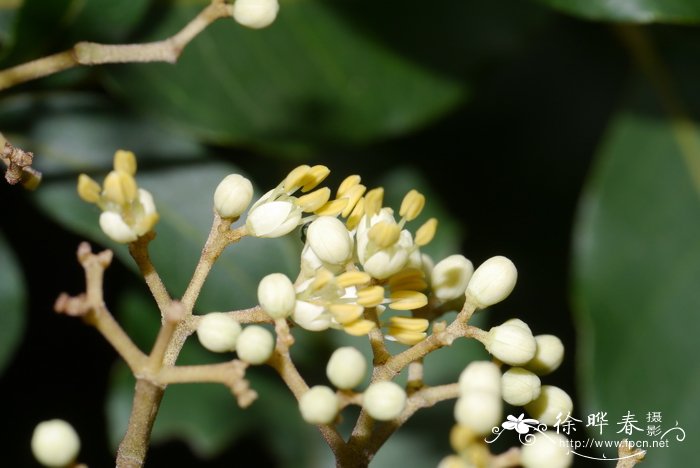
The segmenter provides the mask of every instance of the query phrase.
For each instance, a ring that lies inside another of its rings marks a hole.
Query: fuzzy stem
[[[0,71],[0,90],[14,86],[18,84],[50,75],[79,66],[90,66],[113,63],[157,62],[175,63],[184,49],[192,40],[212,23],[221,18],[232,16],[232,5],[228,5],[222,0],[213,0],[210,4],[176,34],[164,40],[142,44],[133,44],[111,45],[88,42],[80,42],[74,45],[71,49],[22,64]]]
[[[147,285],[159,308],[162,317],[165,317],[167,311],[170,306],[172,299],[150,259],[148,248],[149,242],[155,238],[155,234],[152,231],[129,244],[129,251],[132,257],[135,261]]]
[[[152,429],[165,389],[145,379],[138,379],[136,383],[132,409],[129,420],[127,431],[118,448],[116,463],[116,468],[139,468],[143,466],[148,448]]]

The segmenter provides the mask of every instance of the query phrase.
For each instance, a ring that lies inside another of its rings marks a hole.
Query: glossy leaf
[[[133,104],[175,122],[204,139],[217,143],[252,145],[298,151],[313,145],[327,143],[359,142],[402,133],[425,123],[456,105],[465,95],[463,82],[435,74],[356,32],[325,1],[283,2],[277,22],[265,30],[248,30],[230,20],[221,20],[202,33],[184,52],[177,65],[157,64],[137,64],[110,69],[111,85]],[[161,23],[150,32],[148,38],[162,38],[174,33],[196,14],[201,5],[177,5],[168,11]]]
[[[0,269],[0,373],[6,367],[22,338],[25,324],[26,289],[24,283],[24,277],[10,246],[0,231],[0,258],[2,262]]]
[[[47,178],[63,176],[75,177],[78,172],[98,173],[111,170],[114,152],[118,149],[126,149],[136,152],[140,166],[168,163],[180,163],[200,159],[204,156],[204,149],[194,141],[168,131],[147,118],[135,117],[97,94],[87,93],[57,93],[49,96],[23,95],[5,100],[0,108],[0,123],[6,136],[17,145],[35,154],[34,166]]]
[[[649,23],[656,22],[681,23],[695,23],[700,21],[700,4],[694,0],[620,0],[616,1],[602,0],[536,0],[565,12],[588,19],[625,22]]]
[[[622,438],[617,423],[629,411],[636,416],[636,426],[646,430],[648,412],[661,412],[663,431],[677,424],[690,433],[700,422],[700,365],[696,357],[696,335],[700,325],[700,294],[697,286],[700,274],[700,186],[689,160],[697,161],[698,153],[683,154],[670,120],[662,113],[627,110],[614,117],[583,200],[576,230],[575,266],[575,294],[580,337],[579,370],[584,399],[581,414],[607,411],[610,425],[603,437],[610,439]],[[667,435],[668,448],[650,448],[643,464],[650,467],[683,466],[695,456],[693,443],[676,441],[674,432]],[[632,439],[654,439],[635,430]]]

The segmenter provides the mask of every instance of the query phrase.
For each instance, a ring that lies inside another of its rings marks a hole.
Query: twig
[[[71,49],[0,71],[0,90],[14,86],[18,84],[50,75],[79,66],[90,66],[113,63],[154,62],[175,63],[186,46],[213,22],[221,18],[232,16],[232,5],[227,4],[222,0],[212,0],[210,4],[176,34],[166,39],[154,42],[142,44],[132,44],[110,45],[91,42],[80,42],[74,45]]]
[[[73,297],[65,293],[61,294],[56,301],[54,307],[55,311],[71,316],[78,316],[97,329],[125,361],[132,371],[138,371],[144,364],[147,358],[145,354],[141,352],[114,318],[105,305],[103,298],[103,284],[104,272],[111,262],[113,254],[109,249],[94,255],[88,243],[82,242],[78,250],[78,258],[85,271],[86,283],[86,293]]]
[[[150,256],[148,250],[148,245],[155,237],[155,232],[150,232],[129,244],[129,251],[132,257],[135,261],[161,313],[161,317],[165,317],[172,300],[160,276],[150,260]]]
[[[221,383],[227,386],[236,398],[240,407],[244,408],[248,406],[257,398],[257,394],[254,390],[250,389],[249,383],[245,378],[245,372],[248,364],[238,360],[234,360],[224,363],[204,365],[182,366],[172,366],[162,368],[156,376],[157,382],[163,385],[175,383],[183,383],[206,382]]]
[[[33,153],[25,151],[10,144],[0,132],[0,147],[2,150],[0,153],[0,158],[7,168],[5,175],[6,180],[11,186],[20,183],[27,189],[32,190],[37,188],[41,180],[42,174],[31,166],[33,162]]]
[[[627,439],[623,439],[619,445],[618,454],[619,459],[616,465],[616,468],[631,468],[638,464],[645,458],[646,451],[638,449],[631,445]]]

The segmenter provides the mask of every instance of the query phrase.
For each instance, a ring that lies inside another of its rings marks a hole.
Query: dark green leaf
[[[580,337],[579,369],[584,399],[581,413],[608,412],[610,423],[607,439],[619,438],[617,422],[629,411],[636,415],[639,427],[646,428],[647,412],[662,411],[664,431],[676,423],[687,430],[700,424],[700,366],[696,357],[696,335],[700,325],[700,296],[698,285],[700,274],[700,189],[697,183],[697,153],[683,154],[672,122],[657,111],[637,112],[628,109],[618,114],[613,121],[582,203],[576,231],[575,267],[575,291]],[[644,465],[651,467],[685,466],[694,457],[695,445],[676,441],[671,432],[668,448],[649,449]],[[632,439],[645,439],[645,433],[635,433]],[[694,132],[690,127],[679,131]]]
[[[601,0],[536,0],[565,12],[588,19],[597,20],[644,23],[660,22],[677,23],[694,23],[700,21],[700,3],[694,0],[621,0],[617,1]]]
[[[118,42],[124,40],[143,18],[151,0],[24,0],[18,12],[10,40],[12,47],[9,56],[4,58],[4,63],[11,64],[38,58],[70,47],[76,42],[83,40],[103,42]]]
[[[306,0],[283,3],[278,20],[266,30],[248,30],[230,20],[221,20],[201,34],[184,52],[177,65],[139,64],[112,68],[110,82],[132,103],[179,124],[203,138],[218,143],[282,147],[292,151],[323,143],[361,142],[389,135],[399,134],[423,124],[451,108],[464,97],[464,83],[430,72],[358,33],[324,2]],[[173,7],[160,24],[149,35],[149,39],[166,37],[181,28],[202,6]]]
[[[22,272],[9,245],[0,231],[0,259],[2,259],[2,266],[0,270],[0,373],[10,360],[22,337],[25,324],[25,310],[26,294]]]
[[[145,118],[134,117],[98,95],[87,93],[59,93],[48,96],[20,95],[5,100],[0,108],[0,124],[5,134],[14,144],[35,153],[34,166],[47,177],[67,175],[74,178],[79,172],[92,173],[111,169],[114,152],[118,149],[132,150],[137,154],[140,164],[145,166],[166,162],[182,162],[201,158],[204,154],[202,147],[191,140],[169,132]]]

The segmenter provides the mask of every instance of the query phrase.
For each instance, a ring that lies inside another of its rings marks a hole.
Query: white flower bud
[[[236,347],[236,352],[241,360],[253,365],[261,364],[267,361],[273,353],[274,347],[274,338],[271,332],[261,326],[251,325],[243,329],[237,340]]]
[[[484,344],[486,348],[491,354],[504,363],[514,366],[520,366],[528,362],[534,357],[536,350],[536,342],[531,332],[527,326],[524,327],[516,323],[505,323],[501,325],[491,328],[484,340]]]
[[[321,216],[312,222],[309,226],[307,233],[307,240],[311,248],[321,261],[336,265],[345,264],[352,256],[353,243],[349,233],[343,222],[332,216]]]
[[[371,384],[364,392],[362,406],[373,419],[381,421],[388,421],[399,416],[405,407],[407,397],[404,389],[394,382],[386,381]]]
[[[502,399],[497,395],[480,391],[470,391],[459,397],[456,403],[454,411],[454,417],[458,423],[471,429],[475,432],[481,435],[487,434],[491,432],[492,428],[499,425],[502,419]]]
[[[540,422],[550,426],[556,424],[558,415],[563,421],[573,410],[573,402],[569,395],[561,389],[555,386],[547,385],[542,385],[539,397],[525,406],[525,408],[529,414]]]
[[[34,430],[31,441],[31,445],[32,451],[36,459],[43,465],[49,467],[64,467],[74,462],[80,449],[80,440],[78,435],[72,426],[65,421],[58,419],[54,419],[39,423]]]
[[[473,272],[474,271],[472,262],[462,255],[451,255],[438,263],[433,269],[431,276],[431,284],[434,295],[443,302],[457,298],[464,294]]]
[[[502,398],[508,403],[515,406],[522,406],[527,404],[539,397],[541,384],[539,377],[533,373],[525,369],[516,367],[510,369],[503,374],[501,380]]]
[[[293,311],[296,305],[296,292],[291,281],[286,275],[279,273],[274,273],[264,277],[260,282],[257,290],[259,303],[264,311],[271,317],[275,319],[288,317]]]
[[[339,401],[334,391],[330,387],[318,385],[312,387],[306,392],[302,396],[299,401],[299,407],[302,417],[307,423],[314,424],[330,424],[336,418],[339,408]]]
[[[250,210],[246,222],[247,231],[251,235],[256,237],[271,238],[280,237],[287,234],[297,227],[301,219],[301,210],[291,202],[287,201],[273,201],[263,203],[255,207]]]
[[[535,337],[537,345],[536,355],[525,367],[539,375],[546,375],[557,369],[562,363],[564,356],[564,346],[560,339],[553,335],[539,335]]]
[[[479,391],[492,394],[497,397],[500,397],[501,385],[501,372],[497,365],[489,361],[473,361],[462,371],[459,377],[459,391],[460,395],[464,395],[465,393]]]
[[[236,347],[236,342],[241,332],[241,326],[235,319],[224,313],[215,312],[204,315],[201,319],[196,330],[199,341],[208,350],[221,353],[234,351]]]
[[[246,210],[252,200],[253,192],[253,188],[251,182],[246,178],[238,174],[230,174],[223,179],[216,188],[214,195],[214,206],[217,213],[221,218],[237,218]]]
[[[279,10],[279,5],[277,0],[236,0],[233,6],[233,17],[238,23],[249,28],[258,29],[269,26],[275,19]]]
[[[367,363],[365,358],[360,351],[352,347],[342,347],[335,350],[328,362],[326,369],[326,374],[331,383],[336,387],[340,389],[351,389],[359,385],[364,379],[367,369]]]
[[[550,431],[543,433],[535,433],[532,442],[523,445],[521,451],[521,463],[524,468],[567,468],[573,464],[573,454],[569,449],[569,441],[563,435]]]
[[[320,331],[328,329],[332,323],[332,319],[330,314],[325,313],[325,307],[305,301],[297,301],[293,313],[292,318],[294,322],[303,328],[312,331]]]
[[[511,293],[516,283],[517,277],[517,270],[513,263],[507,258],[502,256],[496,256],[487,260],[479,266],[473,274],[469,282],[467,289],[467,295],[474,299],[480,308],[487,307],[502,301]]]
[[[129,243],[135,241],[138,237],[134,230],[125,222],[121,215],[115,212],[105,211],[101,213],[99,220],[99,224],[104,233],[113,240],[120,243]]]

